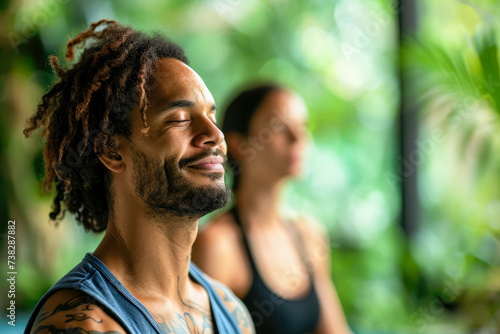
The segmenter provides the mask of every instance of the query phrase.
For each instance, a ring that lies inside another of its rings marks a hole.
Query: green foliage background
[[[399,104],[397,12],[391,1],[379,0],[238,0],[192,1],[2,0],[0,4],[1,77],[0,82],[0,169],[1,267],[6,268],[5,226],[9,219],[16,219],[17,255],[17,302],[19,312],[28,313],[44,292],[97,245],[101,237],[84,233],[69,216],[57,227],[47,219],[52,196],[39,191],[43,175],[42,142],[40,138],[27,140],[21,135],[25,119],[34,112],[37,103],[54,80],[46,59],[49,54],[65,55],[64,44],[92,22],[109,17],[144,31],[161,31],[185,49],[193,67],[205,81],[222,110],[230,97],[238,88],[252,80],[273,79],[295,90],[305,98],[310,112],[311,143],[302,178],[290,182],[283,196],[283,210],[290,214],[304,213],[315,217],[324,224],[330,235],[332,251],[332,276],[351,328],[360,333],[466,333],[482,328],[494,332],[500,328],[499,306],[500,274],[500,220],[498,115],[500,79],[498,61],[498,18],[500,10],[495,1],[419,0],[419,27],[416,35],[402,45],[403,75],[411,81],[414,101],[420,108],[419,135],[419,192],[422,208],[420,230],[408,239],[400,228],[400,185],[397,181],[402,162],[398,154],[397,119]],[[2,278],[0,310],[6,305],[6,286]]]

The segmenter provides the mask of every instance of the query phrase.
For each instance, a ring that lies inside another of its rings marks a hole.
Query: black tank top
[[[269,289],[259,274],[251,252],[247,238],[243,229],[237,208],[233,207],[231,211],[237,224],[241,230],[245,247],[251,267],[253,278],[251,286],[247,294],[242,300],[248,309],[253,319],[257,334],[278,334],[282,333],[291,334],[301,334],[313,332],[318,323],[320,310],[319,301],[314,286],[314,282],[311,269],[306,264],[303,244],[298,233],[293,233],[300,256],[308,272],[311,286],[309,293],[300,299],[288,300],[282,298]]]

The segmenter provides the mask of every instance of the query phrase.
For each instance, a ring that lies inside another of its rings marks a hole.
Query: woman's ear
[[[240,161],[242,157],[241,156],[240,150],[239,148],[245,140],[245,137],[239,133],[235,132],[230,132],[226,134],[225,135],[225,140],[227,147],[228,152],[230,153],[232,157],[238,161]]]
[[[222,143],[219,146],[219,147],[225,155],[227,155],[227,151],[228,151],[226,140],[224,139]]]
[[[121,173],[125,168],[125,162],[122,157],[119,153],[119,149],[121,146],[121,142],[122,138],[118,137],[113,138],[115,145],[115,150],[106,150],[102,154],[98,154],[95,145],[94,147],[94,151],[98,156],[99,160],[103,163],[103,165],[111,171],[115,173]]]

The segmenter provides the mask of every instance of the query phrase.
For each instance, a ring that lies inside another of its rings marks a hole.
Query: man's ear
[[[95,145],[94,147],[94,151],[98,156],[99,160],[111,171],[115,173],[122,173],[125,168],[125,162],[122,157],[119,153],[119,148],[121,148],[121,142],[123,138],[117,137],[113,137],[115,150],[105,150],[105,152],[99,155],[97,152]]]

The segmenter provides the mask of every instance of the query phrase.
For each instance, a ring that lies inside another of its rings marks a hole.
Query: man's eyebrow
[[[165,112],[176,108],[191,107],[195,105],[196,104],[192,101],[184,100],[178,100],[170,103],[163,108],[162,107],[162,112]]]
[[[196,104],[195,103],[194,101],[184,100],[178,100],[170,103],[163,108],[162,111],[163,112],[169,111],[169,110],[177,108],[182,108],[186,107],[187,108],[192,107]],[[217,108],[215,103],[211,106],[210,110],[213,111],[211,110],[215,111]]]

